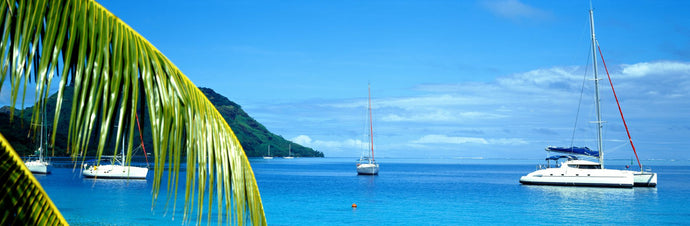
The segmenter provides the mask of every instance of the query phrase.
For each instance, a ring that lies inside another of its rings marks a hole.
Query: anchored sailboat
[[[520,183],[524,184],[539,185],[587,186],[622,187],[645,186],[655,187],[657,182],[657,177],[656,173],[646,172],[642,171],[642,166],[640,163],[640,172],[636,172],[625,170],[604,169],[604,157],[602,131],[602,123],[600,107],[599,88],[599,81],[597,67],[596,53],[597,42],[595,37],[593,15],[593,10],[590,8],[589,12],[592,48],[591,52],[592,56],[594,71],[595,99],[595,108],[597,120],[597,140],[598,152],[585,147],[547,147],[545,151],[559,153],[565,155],[556,155],[546,158],[547,165],[543,166],[538,170],[520,178]],[[578,159],[578,156],[583,156],[597,158],[598,162],[587,161]],[[550,163],[551,159],[556,161],[556,167],[551,167]],[[561,164],[558,168],[558,161],[561,159],[567,159]],[[625,121],[619,104],[618,106],[625,125]],[[637,155],[633,145],[636,158]],[[630,138],[629,131],[627,136]]]
[[[114,156],[110,164],[98,165],[99,164],[92,165],[84,164],[84,168],[82,172],[83,176],[88,178],[107,179],[146,179],[148,168],[146,167],[141,167],[129,166],[125,165],[126,160],[126,156],[124,147],[123,147],[121,151],[122,152],[120,157]],[[124,146],[124,140],[122,145]]]
[[[267,152],[268,155],[263,157],[263,159],[273,159],[273,156],[271,155],[270,148],[270,143],[268,146],[268,152],[267,150],[268,154]]]
[[[45,159],[44,153],[47,147],[47,133],[45,127],[45,110],[42,112],[40,130],[40,142],[34,156],[35,158],[31,157],[25,161],[25,165],[32,173],[39,174],[49,174],[52,169],[51,164],[47,161]]]
[[[371,96],[370,85],[368,88],[369,92],[368,101],[369,131],[370,139],[370,156],[362,156],[357,162],[357,171],[359,175],[377,175],[379,171],[379,166],[376,162],[374,158],[373,137],[373,126],[372,115],[371,100]]]
[[[285,159],[293,159],[294,157],[293,155],[292,157],[291,150],[291,144],[289,144],[288,152],[288,156],[282,157]]]
[[[125,164],[127,158],[124,146],[125,146],[125,142],[123,138],[122,143],[121,155],[118,159],[118,156],[111,156],[113,157],[110,164],[101,165],[97,163],[92,165],[84,164],[82,174],[83,176],[88,178],[105,179],[146,179],[148,167],[140,167],[130,166]],[[141,129],[139,128],[141,143],[139,147],[144,148],[143,138],[141,135]],[[131,152],[134,153],[138,148]],[[146,155],[145,148],[143,153]],[[137,117],[137,125],[138,123],[138,115]],[[148,160],[147,163],[148,166]]]

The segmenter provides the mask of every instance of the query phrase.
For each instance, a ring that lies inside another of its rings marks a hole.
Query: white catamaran
[[[377,175],[379,171],[379,166],[376,162],[374,158],[373,137],[373,126],[372,115],[371,100],[371,96],[370,85],[368,88],[369,97],[368,100],[368,110],[369,126],[370,144],[369,142],[370,148],[370,156],[361,156],[357,163],[357,171],[358,175]]]
[[[540,166],[540,169],[520,178],[520,183],[531,185],[550,185],[575,186],[629,187],[638,186],[656,187],[658,174],[644,171],[638,157],[638,163],[640,167],[640,171],[619,170],[604,168],[604,157],[602,135],[602,124],[599,99],[599,81],[597,68],[596,51],[598,44],[595,37],[593,16],[593,12],[590,6],[589,14],[592,48],[592,54],[594,73],[595,95],[595,108],[597,120],[597,135],[598,151],[594,151],[586,147],[547,147],[545,151],[552,152],[562,153],[566,155],[557,155],[546,158],[548,163],[544,166]],[[627,132],[633,150],[637,159],[637,155],[620,108],[620,104],[618,104],[619,111]],[[576,156],[585,156],[597,158],[599,162],[581,160]],[[550,160],[556,160],[556,166],[552,168],[550,164]],[[565,161],[558,166],[558,160],[565,159]],[[614,96],[618,102],[613,86],[611,83]],[[606,69],[606,65],[602,55],[602,61]]]

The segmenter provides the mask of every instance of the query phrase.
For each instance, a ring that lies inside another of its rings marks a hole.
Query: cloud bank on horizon
[[[545,155],[542,149],[548,145],[567,146],[572,145],[594,147],[595,135],[594,126],[589,123],[595,119],[593,107],[593,89],[590,72],[579,66],[569,66],[539,69],[498,78],[491,82],[464,82],[449,84],[421,84],[413,89],[424,93],[418,96],[373,99],[375,146],[379,157],[476,157],[538,158]],[[624,113],[637,148],[643,158],[690,158],[686,153],[675,153],[676,146],[687,144],[684,134],[690,132],[688,111],[690,107],[690,62],[657,61],[615,66],[608,65]],[[292,141],[324,151],[327,156],[356,156],[368,147],[365,122],[366,99],[355,99],[292,103],[286,103],[280,107],[286,115],[293,115],[292,121],[304,127],[320,129],[295,136]],[[609,157],[628,159],[632,154],[610,87],[603,72],[600,86],[603,116],[607,122],[605,126],[605,148]],[[580,107],[579,123],[574,125]],[[302,111],[316,108],[320,111]],[[374,95],[376,84],[372,84]]]

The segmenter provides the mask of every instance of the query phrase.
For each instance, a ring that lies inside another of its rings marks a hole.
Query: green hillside
[[[200,88],[207,97],[214,105],[229,124],[238,138],[248,157],[259,157],[265,155],[270,144],[271,154],[278,157],[288,155],[288,147],[291,146],[292,155],[296,157],[323,157],[323,153],[287,140],[280,136],[272,133],[242,110],[240,106],[209,88]],[[30,117],[32,113],[32,108],[26,108],[23,112],[15,109],[15,117],[13,122],[9,123],[9,107],[0,107],[0,131],[8,140],[21,156],[26,156],[34,152],[37,146],[34,134],[30,129]],[[67,123],[70,117],[69,110],[72,104],[72,90],[70,86],[66,91],[56,137],[55,148],[49,148],[49,155],[60,156],[66,156],[66,143],[68,131]],[[148,113],[144,111],[144,116],[140,115],[144,133],[144,144],[149,153],[152,149],[151,134],[149,124]],[[53,125],[56,94],[49,98],[47,109],[48,130]],[[92,139],[87,155],[95,155],[96,141]],[[139,134],[135,134],[135,144],[140,142],[138,138]]]
[[[278,135],[274,134],[269,131],[261,124],[252,118],[237,104],[225,97],[208,88],[199,88],[218,110],[228,123],[240,141],[247,155],[251,157],[263,156],[267,153],[268,145],[271,145],[271,154],[274,156],[288,156],[288,147],[291,146],[291,151],[294,157],[324,157],[322,152],[316,151],[310,148],[289,141]]]

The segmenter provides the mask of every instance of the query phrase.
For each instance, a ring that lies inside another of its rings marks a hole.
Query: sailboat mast
[[[590,17],[590,23],[592,47],[592,55],[594,72],[595,94],[595,106],[597,119],[596,124],[597,122],[597,138],[599,154],[599,162],[602,168],[604,168],[604,153],[603,149],[602,128],[601,112],[600,107],[599,86],[599,82],[597,66],[596,53],[596,42],[592,7],[591,6],[589,11]]]
[[[45,126],[46,106],[45,99],[42,103],[43,107],[40,118],[41,118],[41,123],[40,127],[41,127],[40,135],[39,154],[39,160],[40,162],[44,162],[43,151],[44,153],[44,134],[45,130],[44,126]]]
[[[371,158],[372,162],[374,159],[374,155],[373,132],[373,125],[372,114],[371,101],[371,97],[370,84],[368,84],[368,111],[369,115],[370,133],[370,140]]]
[[[122,157],[121,166],[123,166],[124,167],[126,159],[124,158],[126,158],[124,146],[125,144],[124,138],[123,136],[122,143],[122,151],[121,149],[122,154],[121,152]]]

